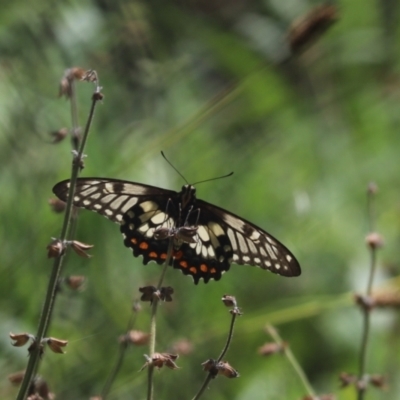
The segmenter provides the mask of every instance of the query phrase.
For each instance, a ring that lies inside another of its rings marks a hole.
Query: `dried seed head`
[[[323,4],[315,7],[309,12],[307,14],[300,17],[294,21],[289,29],[287,37],[292,52],[297,52],[303,50],[318,39],[332,24],[338,20],[338,11],[336,6],[332,4]]]
[[[52,238],[52,242],[47,246],[48,253],[47,251],[48,258],[55,258],[59,257],[64,254],[66,249],[65,245],[61,240],[54,238]]]
[[[10,338],[15,342],[11,344],[14,345],[12,346],[19,347],[23,346],[30,340],[35,341],[35,337],[33,335],[26,333],[14,334],[10,332],[9,334]]]
[[[270,355],[283,352],[284,349],[288,347],[288,344],[285,342],[279,343],[279,344],[274,342],[270,342],[263,345],[263,346],[258,349],[258,354],[259,354],[263,356],[270,356]]]
[[[51,400],[55,399],[55,394],[50,392],[49,387],[47,383],[44,379],[40,378],[37,378],[34,383],[37,394],[42,398],[47,400]]]
[[[53,212],[57,213],[61,213],[65,210],[66,204],[65,202],[57,198],[52,198],[48,200],[48,204],[50,205]]]
[[[136,330],[131,330],[126,334],[119,337],[119,342],[123,344],[133,344],[137,346],[147,345],[149,341],[150,336],[151,335],[144,332]]]
[[[384,241],[381,235],[377,234],[379,233],[372,232],[366,236],[366,242],[368,246],[372,249],[376,249],[381,247],[384,245]]]
[[[84,276],[80,276],[76,275],[74,276],[68,276],[63,280],[64,284],[68,286],[71,290],[77,291],[81,291],[84,290],[86,282],[86,277]]]
[[[214,376],[215,377],[218,373],[217,365],[217,361],[213,359],[208,359],[208,360],[202,363],[201,365],[203,366],[203,370],[208,372]]]
[[[47,344],[52,351],[56,353],[63,354],[64,354],[64,352],[62,348],[66,346],[68,343],[68,341],[50,337],[49,338],[45,338],[41,341],[44,343],[48,343]]]

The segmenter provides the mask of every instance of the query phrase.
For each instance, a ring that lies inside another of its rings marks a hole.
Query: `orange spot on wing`
[[[216,273],[216,269],[215,268],[211,268],[210,272],[212,273]]]
[[[190,267],[189,271],[193,274],[196,274],[197,273],[197,269],[194,267]]]
[[[137,239],[135,238],[133,238],[130,240],[132,244],[137,245]]]
[[[158,256],[159,255],[155,252],[150,252],[149,255],[150,258],[157,258]]]
[[[140,243],[139,247],[144,250],[147,250],[149,246],[148,243],[144,242]]]
[[[176,253],[175,251],[173,255],[175,259],[179,259],[182,258],[183,254],[182,251],[177,251]]]
[[[208,270],[208,268],[206,264],[201,264],[200,266],[200,270],[203,272],[207,272]]]
[[[178,264],[183,268],[187,268],[188,266],[187,262],[186,261],[182,261]]]
[[[167,253],[162,253],[160,256],[161,259],[165,260],[167,257]]]

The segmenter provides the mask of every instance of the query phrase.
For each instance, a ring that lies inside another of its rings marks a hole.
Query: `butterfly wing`
[[[176,196],[177,192],[148,185],[115,179],[93,178],[78,178],[76,185],[73,204],[78,207],[90,210],[100,214],[117,223],[121,224],[123,215],[136,204],[141,201],[145,201],[150,198],[159,199],[161,207],[171,196]],[[53,188],[53,193],[63,201],[67,201],[70,184],[70,180],[65,180],[56,184]]]
[[[244,219],[236,215],[221,208],[198,199],[196,204],[200,207],[203,220],[213,221],[212,224],[208,223],[209,230],[214,233],[217,238],[221,238],[228,237],[233,251],[233,257],[232,262],[237,264],[257,266],[277,274],[288,277],[299,276],[301,273],[300,265],[292,253],[281,243],[271,235],[259,227]]]

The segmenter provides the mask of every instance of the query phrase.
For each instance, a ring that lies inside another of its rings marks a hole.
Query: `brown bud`
[[[65,347],[68,343],[68,341],[50,337],[49,338],[45,338],[41,341],[45,343],[46,343],[53,352],[61,354],[64,354],[64,352],[62,348]]]
[[[366,238],[366,244],[372,249],[376,249],[381,247],[384,245],[384,241],[381,235],[377,234],[379,233],[371,232],[373,233],[368,234]]]

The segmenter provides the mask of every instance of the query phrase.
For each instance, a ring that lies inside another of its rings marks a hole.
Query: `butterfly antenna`
[[[172,168],[181,176],[186,183],[186,184],[190,184],[189,183],[186,179],[174,165],[168,160],[163,151],[161,151],[161,154],[163,157]]]
[[[200,184],[201,183],[207,182],[220,179],[225,178],[232,176],[234,172],[229,172],[231,173],[222,176],[209,179],[208,179],[194,183],[193,186],[196,185]]]

